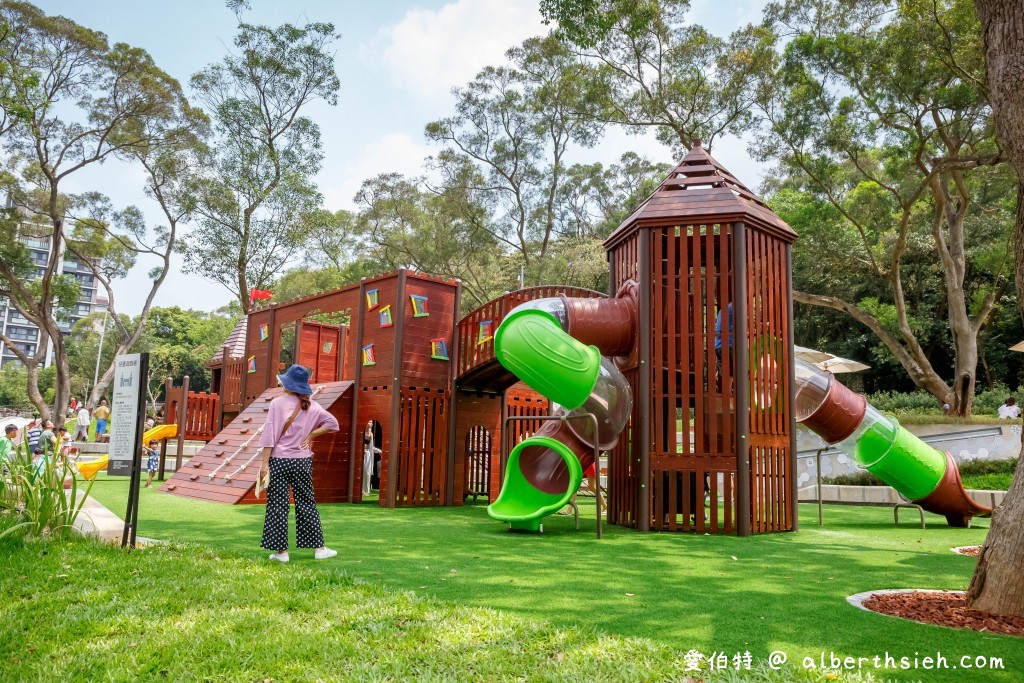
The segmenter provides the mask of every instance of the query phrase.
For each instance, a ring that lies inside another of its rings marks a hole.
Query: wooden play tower
[[[639,344],[637,359],[622,366],[634,392],[633,418],[609,457],[610,522],[639,529],[744,534],[796,530],[795,428],[790,389],[793,383],[792,334],[791,246],[797,234],[702,148],[699,141],[659,187],[604,241],[610,264],[610,291],[615,291],[630,279],[638,282]]]

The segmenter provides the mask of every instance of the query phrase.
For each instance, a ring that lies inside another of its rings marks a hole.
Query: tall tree
[[[1017,172],[1018,182],[1014,248],[1015,262],[1015,279],[1018,293],[1024,292],[1024,8],[1015,0],[975,0],[983,29],[987,85],[1001,150]],[[976,608],[997,613],[1024,616],[1024,520],[1024,468],[1018,467],[1003,503],[993,511],[992,522],[967,593],[969,604]],[[1024,317],[1024,298],[1018,295],[1018,305]]]
[[[0,292],[18,312],[40,329],[35,354],[29,355],[6,336],[1,339],[27,368],[29,398],[43,415],[61,414],[70,396],[68,361],[62,319],[79,294],[76,281],[60,272],[68,246],[74,211],[90,201],[87,196],[74,196],[63,191],[66,179],[91,165],[163,146],[168,128],[187,106],[178,82],[159,69],[145,51],[121,43],[109,46],[105,36],[63,17],[50,17],[26,2],[0,2],[0,26],[11,33],[0,39],[8,43],[0,53],[0,104],[7,127],[0,138],[4,169],[0,177],[13,208],[7,211],[2,225],[4,258],[0,258]],[[49,243],[49,257],[36,278],[33,264],[26,264],[27,253],[14,237],[30,233]],[[53,348],[56,372],[53,414],[38,386],[39,368],[44,364],[49,343]]]
[[[105,197],[94,195],[83,198],[86,209],[83,217],[77,220],[68,243],[68,251],[86,265],[105,292],[114,334],[110,340],[115,356],[133,351],[144,332],[158,291],[171,271],[171,258],[178,246],[179,226],[189,211],[189,205],[183,202],[182,183],[205,149],[203,140],[208,133],[206,116],[182,100],[180,108],[165,119],[149,122],[155,144],[131,148],[119,156],[141,166],[145,173],[144,194],[159,206],[164,222],[154,227],[148,226],[142,213],[133,206],[112,215]],[[158,263],[149,271],[150,285],[140,313],[132,318],[118,315],[118,300],[114,291],[114,280],[124,277],[141,256],[155,258]],[[95,406],[113,380],[116,364],[112,360],[91,388],[86,405]]]
[[[448,180],[461,179],[466,193],[483,193],[491,213],[487,226],[493,237],[526,268],[531,283],[543,279],[545,262],[554,233],[557,218],[556,201],[567,168],[566,154],[571,144],[587,146],[593,143],[599,129],[588,111],[592,102],[578,75],[582,67],[561,42],[552,36],[528,40],[508,52],[513,66],[485,67],[469,85],[455,89],[456,114],[426,125],[427,139],[447,145],[435,160]],[[466,165],[474,166],[477,172],[465,173]]]
[[[321,203],[320,195],[311,179],[321,166],[322,154],[319,126],[303,113],[316,98],[335,105],[339,86],[331,48],[337,37],[332,24],[312,23],[299,26],[287,24],[274,28],[241,22],[234,44],[238,52],[192,76],[192,85],[213,118],[216,137],[212,152],[189,183],[188,194],[197,225],[186,242],[186,270],[203,275],[221,284],[235,294],[244,311],[249,311],[249,289],[265,287],[309,241],[309,223],[300,219],[301,215]],[[240,10],[246,4],[232,1],[228,5]]]
[[[753,120],[753,93],[749,77],[756,65],[745,46],[759,33],[752,29],[741,30],[727,40],[716,36],[688,20],[689,0],[541,0],[541,11],[547,20],[559,23],[558,35],[563,36],[587,68],[583,73],[589,94],[600,104],[594,114],[602,122],[622,124],[627,131],[638,134],[653,130],[659,140],[672,148],[677,158],[689,148],[698,137],[709,150],[723,135],[741,133]]]
[[[972,267],[967,234],[972,220],[983,229],[988,216],[979,220],[986,168],[1000,163],[984,83],[980,26],[970,0],[866,0],[853,7],[843,0],[787,0],[768,5],[767,26],[786,42],[776,68],[768,70],[760,82],[759,103],[767,125],[755,148],[761,158],[779,158],[783,173],[803,177],[807,189],[834,206],[848,227],[859,237],[855,259],[869,276],[885,282],[895,318],[895,329],[885,325],[875,310],[828,292],[795,292],[796,301],[841,310],[872,329],[918,385],[951,406],[955,414],[968,415],[973,401],[978,361],[978,335],[1007,286],[1006,268],[997,265],[990,280],[967,277]],[[954,375],[951,384],[936,371],[912,324],[903,259],[925,239],[941,267],[947,321],[954,351]]]
[[[559,189],[557,204],[559,238],[585,238],[603,240],[656,188],[658,184],[672,169],[671,165],[654,162],[633,152],[625,152],[617,163],[607,167],[600,163],[588,164],[575,164],[567,170],[565,181]]]
[[[473,306],[484,303],[501,291],[507,284],[498,276],[497,259],[498,245],[487,225],[486,210],[472,200],[473,192],[465,192],[465,185],[481,184],[480,178],[467,181],[466,175],[476,176],[471,165],[463,165],[456,178],[445,178],[439,187],[431,189],[423,178],[409,178],[391,172],[365,180],[355,198],[359,208],[357,224],[371,258],[388,268],[407,267],[463,281],[464,300]]]

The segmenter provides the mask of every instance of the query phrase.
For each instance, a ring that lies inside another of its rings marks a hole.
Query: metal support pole
[[[826,449],[818,449],[816,453],[816,472],[818,513],[819,527],[823,526],[823,506],[821,473],[821,460],[822,452]]]

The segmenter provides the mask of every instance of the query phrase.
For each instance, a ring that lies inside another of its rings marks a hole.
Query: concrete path
[[[94,536],[107,543],[120,543],[123,535],[124,525],[124,520],[109,510],[95,499],[90,496],[85,500],[80,513],[75,522],[74,526],[81,531],[83,535]],[[78,492],[79,497],[85,494]]]

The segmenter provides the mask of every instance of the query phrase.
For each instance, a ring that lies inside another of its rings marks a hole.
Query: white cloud
[[[410,9],[399,23],[382,30],[374,44],[364,46],[363,57],[382,64],[398,86],[426,99],[446,97],[451,88],[470,81],[483,66],[503,63],[505,51],[529,37],[546,33],[548,28],[543,25],[535,0],[459,0],[435,10]]]
[[[328,175],[322,174],[318,180],[323,193],[326,207],[332,210],[355,208],[353,198],[363,181],[382,173],[395,172],[412,176],[419,175],[424,172],[423,162],[426,157],[436,151],[429,148],[424,144],[414,140],[406,133],[397,132],[388,134],[359,148],[352,163],[344,164],[334,173]]]

